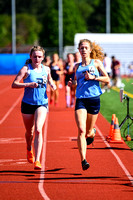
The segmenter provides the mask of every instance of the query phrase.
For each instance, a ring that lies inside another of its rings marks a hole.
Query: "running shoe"
[[[90,166],[90,165],[86,160],[85,158],[82,162],[82,168],[83,170],[87,170]]]
[[[40,162],[38,161],[37,160],[34,164],[34,169],[36,170],[40,170],[42,167]]]
[[[29,163],[34,163],[34,155],[32,150],[30,151],[27,150],[27,159]]]
[[[89,144],[93,143],[95,137],[96,131],[95,127],[94,129],[93,127],[94,132],[94,136],[92,137],[87,137],[86,139],[87,145],[91,145]]]

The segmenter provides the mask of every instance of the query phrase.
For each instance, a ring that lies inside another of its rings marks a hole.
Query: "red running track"
[[[59,200],[104,200],[102,199],[111,200],[130,200],[133,196],[133,153],[126,144],[108,144],[105,139],[109,132],[110,125],[100,113],[96,125],[97,131],[93,149],[90,145],[87,150],[87,159],[90,164],[90,168],[86,171],[82,171],[77,145],[76,136],[77,138],[77,129],[74,117],[74,108],[65,108],[65,93],[64,88],[60,90],[59,99],[59,105],[57,108],[50,104],[49,114],[44,129],[44,142],[42,154],[42,171],[34,171],[33,165],[27,162],[26,157],[26,147],[24,135],[25,130],[23,124],[20,111],[20,106],[23,90],[13,90],[10,86],[15,76],[1,76],[0,79],[0,146],[0,199],[5,200],[23,200],[21,199],[29,200],[33,199],[38,200],[44,199]]]

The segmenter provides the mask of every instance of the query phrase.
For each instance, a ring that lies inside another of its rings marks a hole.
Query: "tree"
[[[3,0],[5,1],[1,0],[0,1],[0,14],[6,14],[11,15],[11,0]]]
[[[133,33],[133,25],[132,21],[133,17],[133,11],[132,13],[133,7],[133,1],[131,0],[126,1],[124,0],[116,0],[114,1],[116,2],[112,1],[111,6],[111,32],[114,33]]]
[[[98,1],[93,1],[95,2],[91,3],[92,8],[93,6],[93,11],[89,17],[88,16],[87,23],[88,27],[88,31],[94,33],[105,33],[106,31],[106,0],[102,1],[104,0],[96,0]]]
[[[26,13],[35,15],[39,15],[39,16],[46,11],[47,11],[48,8],[54,0],[36,0],[38,1],[34,0],[28,0],[30,1],[25,0],[21,1],[23,0],[15,0],[16,6],[16,13],[18,14],[22,13]],[[0,13],[2,14],[6,14],[11,15],[11,6],[12,0],[0,0]]]
[[[90,16],[94,13],[95,10],[95,6],[96,7],[100,4],[100,0],[88,0],[90,1],[86,0],[75,0],[76,6],[77,4],[78,9],[85,21],[87,21]]]
[[[11,44],[11,40],[12,36],[11,31],[11,17],[7,15],[0,15],[0,47],[3,47]]]
[[[29,0],[31,1],[23,0],[16,0],[16,15],[18,16],[17,23],[16,32],[17,30],[17,42],[19,45],[33,43],[38,40],[41,45],[45,47],[58,47],[58,0]],[[76,33],[92,32],[93,33],[106,33],[106,0],[72,0],[70,1],[66,0],[62,0],[63,4],[63,45],[73,45],[74,37]],[[126,0],[116,0],[114,1],[110,1],[111,5],[111,33],[133,33],[133,25],[132,21],[133,17],[133,0],[124,1]],[[0,46],[4,46],[11,45],[11,0],[0,0],[0,14],[1,12],[0,21]],[[19,17],[20,13],[22,17]]]
[[[111,33],[133,33],[133,25],[132,21],[133,17],[133,11],[132,13],[133,7],[133,1],[131,0],[126,1],[124,0],[116,0],[114,1],[110,1],[111,9]],[[96,0],[94,3],[96,4],[92,4],[91,0],[90,1],[92,6],[93,5],[94,5],[93,9],[94,9],[90,16],[88,18],[87,23],[89,32],[96,33],[105,33],[106,31],[106,0]],[[82,0],[84,1],[86,0]]]
[[[74,37],[75,33],[80,32],[86,32],[86,24],[77,7],[74,0],[69,1],[65,0],[63,0],[63,42],[64,46],[67,45],[73,45],[74,41]],[[47,13],[44,14],[43,22],[43,26],[42,31],[40,35],[40,42],[42,46],[49,47],[58,47],[58,1],[56,0],[56,2],[54,2],[48,10]]]
[[[41,25],[37,20],[35,16],[27,14],[17,14],[16,17],[16,25],[17,29],[16,34],[16,40],[18,45],[27,44],[33,44],[39,40],[39,34],[41,30]]]
[[[72,1],[64,0],[63,3],[63,30],[64,46],[67,45],[73,45],[74,43],[74,35],[77,33],[83,33],[87,32],[87,29],[86,22],[80,13],[78,9],[78,8],[74,2],[74,1],[70,0]]]
[[[58,12],[55,8],[51,8],[49,12],[49,9],[47,12],[47,16],[44,16],[43,21],[43,25],[42,30],[40,34],[40,44],[45,47],[57,47],[58,45]]]
[[[28,44],[33,44],[39,40],[39,34],[41,30],[41,24],[37,21],[36,17],[28,14],[17,14],[16,17],[16,42],[19,47],[19,45]],[[0,46],[2,47],[11,45],[12,41],[11,21],[11,17],[7,15],[0,15]]]

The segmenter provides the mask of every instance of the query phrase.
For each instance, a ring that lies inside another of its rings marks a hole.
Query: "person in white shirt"
[[[110,56],[109,58],[105,52],[104,57],[103,64],[106,71],[109,77],[111,77],[111,71],[112,73],[111,64],[112,62]],[[110,92],[111,84],[109,83],[102,83],[102,90],[103,94],[107,89],[107,92]]]

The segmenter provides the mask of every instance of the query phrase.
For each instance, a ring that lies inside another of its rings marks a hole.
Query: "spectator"
[[[133,63],[132,61],[128,67],[129,69],[129,77],[132,78],[133,76]]]
[[[75,102],[75,86],[74,75],[75,77],[74,68],[75,65],[74,60],[74,55],[70,53],[67,56],[67,63],[66,61],[64,69],[65,81],[65,91],[66,101],[66,105],[67,109],[69,107],[73,107]],[[71,87],[68,86],[68,82],[70,79],[70,78],[72,79],[72,83]]]
[[[46,58],[44,58],[44,60],[42,62],[44,65],[49,67],[51,62],[51,60],[50,56],[46,56]]]
[[[112,71],[112,77],[113,85],[117,87],[118,85],[119,87],[119,82],[118,82],[120,78],[120,65],[121,67],[120,61],[116,60],[115,56],[112,56],[112,63],[111,67]]]
[[[109,77],[110,79],[111,77],[111,58],[107,56],[106,52],[104,55],[104,57],[103,64],[106,71]],[[102,89],[102,92],[105,92],[107,89],[107,92],[110,92],[111,84],[109,83],[103,83],[102,81],[101,85]]]
[[[60,74],[64,73],[62,72],[60,66],[59,57],[57,53],[54,53],[52,57],[52,62],[50,63],[51,75],[55,85],[56,85],[56,89],[55,91],[51,90],[50,100],[50,104],[52,104],[54,100],[54,104],[56,107],[58,104],[59,90],[60,78]]]

